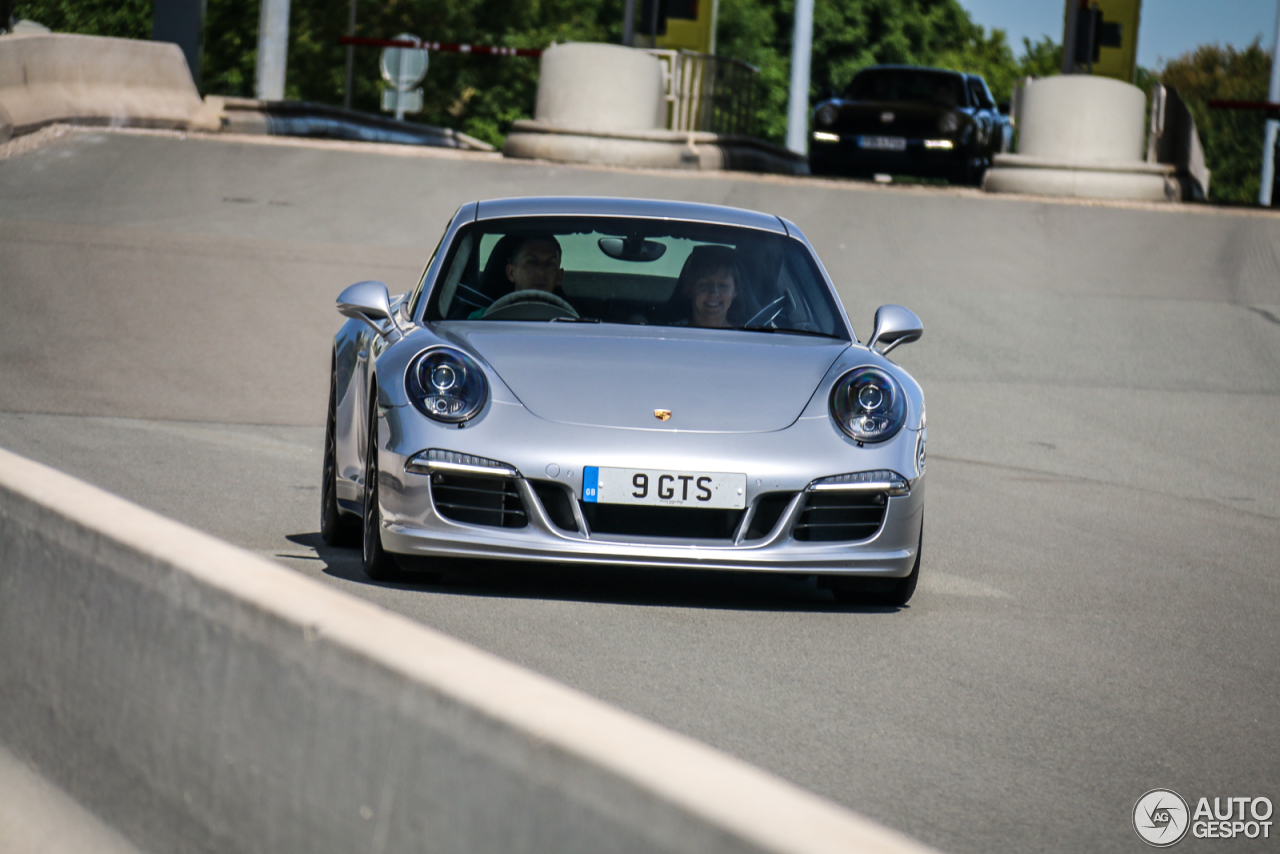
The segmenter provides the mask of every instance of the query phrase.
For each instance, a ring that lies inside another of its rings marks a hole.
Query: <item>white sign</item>
[[[425,76],[429,64],[428,53],[425,49],[390,47],[383,49],[380,59],[380,68],[383,79],[393,88],[383,91],[382,106],[383,111],[394,111],[398,120],[403,119],[405,112],[417,112],[421,110],[421,90],[410,92]],[[395,37],[394,41],[408,41],[421,44],[421,40],[410,34],[400,34]],[[413,98],[416,93],[416,106]]]

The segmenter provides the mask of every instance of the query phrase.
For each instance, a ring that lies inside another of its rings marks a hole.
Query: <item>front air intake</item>
[[[431,476],[432,500],[436,510],[441,516],[460,523],[505,528],[522,528],[528,524],[527,516],[514,480],[506,477],[472,477],[435,471]]]
[[[854,541],[867,539],[875,535],[882,525],[887,507],[887,495],[883,492],[843,491],[807,492],[802,510],[793,530],[793,538],[800,541]]]

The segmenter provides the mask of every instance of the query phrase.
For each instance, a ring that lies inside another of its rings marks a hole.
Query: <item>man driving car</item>
[[[528,236],[520,244],[507,263],[506,274],[515,291],[531,289],[553,293],[559,289],[564,272],[561,266],[561,246],[554,236]]]

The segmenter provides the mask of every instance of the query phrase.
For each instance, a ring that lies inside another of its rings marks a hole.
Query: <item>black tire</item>
[[[922,525],[916,558],[910,573],[903,578],[888,580],[855,577],[835,578],[831,580],[832,593],[838,602],[854,605],[888,607],[903,607],[912,598],[917,586],[921,561],[923,526]]]
[[[360,522],[350,514],[343,514],[339,508],[336,495],[336,377],[331,369],[331,378],[322,470],[320,531],[323,541],[331,547],[354,548],[360,545]]]
[[[381,539],[381,523],[378,490],[379,473],[377,455],[377,430],[376,401],[376,387],[371,393],[371,399],[366,460],[362,541],[363,572],[374,582],[395,582],[401,580],[402,574],[393,556],[384,550]]]
[[[957,168],[948,179],[950,184],[960,186],[981,186],[987,168],[985,162],[975,162],[971,160]]]

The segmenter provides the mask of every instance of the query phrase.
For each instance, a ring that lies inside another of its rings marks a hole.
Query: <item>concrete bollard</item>
[[[1033,81],[1022,93],[1018,126],[1018,154],[997,154],[983,182],[986,191],[1046,195],[1169,201],[1181,196],[1172,165],[1146,162],[1143,158],[1145,131],[1145,95],[1137,87],[1111,79],[1081,75],[1065,75]]]
[[[535,119],[514,121],[503,149],[504,156],[566,162],[609,164],[638,167],[704,170],[734,169],[795,174],[808,173],[805,158],[764,141],[701,130],[673,130],[668,127],[669,106],[679,98],[668,93],[668,75],[658,57],[645,50],[606,44],[570,43],[551,47],[542,54]]]
[[[535,117],[537,121],[563,129],[593,132],[662,129],[666,127],[666,107],[662,68],[657,58],[643,51],[610,44],[569,43],[551,47],[542,54]]]

